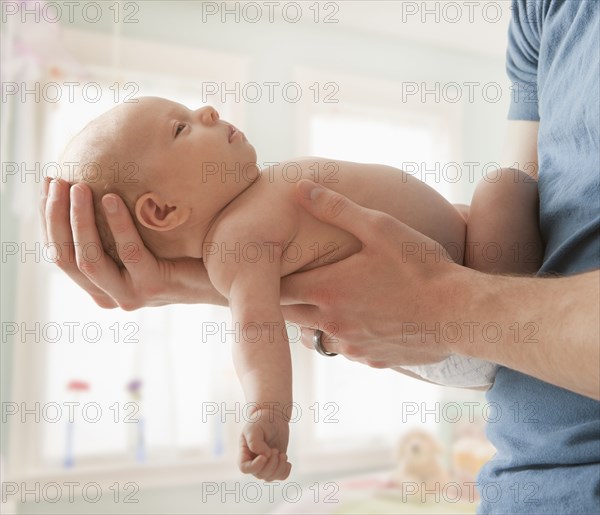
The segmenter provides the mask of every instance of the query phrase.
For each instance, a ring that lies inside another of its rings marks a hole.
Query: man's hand
[[[445,307],[454,303],[459,292],[453,285],[461,283],[457,279],[468,281],[469,270],[454,263],[441,245],[386,214],[361,207],[342,196],[308,181],[300,181],[299,188],[301,194],[300,201],[314,216],[354,234],[363,244],[362,250],[340,262],[301,273],[293,274],[282,280],[282,304],[285,318],[303,325],[303,344],[311,349],[314,329],[324,330],[323,345],[325,349],[377,368],[438,362],[448,356],[452,351],[445,341],[430,330],[442,323],[455,320]]]
[[[452,263],[440,245],[389,216],[358,206],[343,196],[307,181],[299,181],[300,202],[313,216],[353,233],[364,243],[361,251],[338,263],[286,277],[282,283],[282,298],[285,317],[311,329],[303,330],[303,344],[310,348],[314,327],[324,330],[324,349],[376,367],[390,367],[439,361],[451,353],[474,357],[500,364],[579,394],[600,400],[600,272],[596,270],[567,277],[547,278],[492,275],[478,272]]]
[[[95,222],[91,191],[86,185],[78,184],[71,187],[66,181],[43,182],[40,206],[45,241],[58,247],[59,251],[56,263],[69,277],[90,294],[98,305],[105,308],[114,308],[118,306],[126,310],[132,310],[147,306],[157,306],[174,303],[208,303],[226,305],[226,301],[212,286],[202,261],[197,259],[165,260],[156,259],[145,246],[122,199],[114,194],[104,195],[103,206],[121,258],[125,262],[126,269],[120,269],[112,259],[102,251],[99,256],[95,249],[102,249]]]
[[[259,410],[253,411],[252,420],[245,425],[240,438],[240,445],[239,468],[243,473],[252,474],[257,478],[267,481],[284,480],[290,475],[291,465],[287,459],[286,453],[289,437],[289,424],[285,418],[271,409],[265,410]]]

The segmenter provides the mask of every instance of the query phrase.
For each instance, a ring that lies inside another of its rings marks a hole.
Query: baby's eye
[[[178,123],[176,130],[175,137],[177,137],[185,127],[185,124],[181,123],[179,125]]]

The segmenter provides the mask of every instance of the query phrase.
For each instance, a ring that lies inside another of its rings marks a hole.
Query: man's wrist
[[[488,349],[483,349],[483,344],[500,341],[502,332],[502,322],[492,315],[498,313],[498,309],[494,309],[494,313],[490,312],[489,305],[499,307],[499,285],[493,280],[501,277],[493,276],[461,266],[455,266],[444,278],[445,285],[439,290],[446,293],[440,297],[444,307],[441,309],[440,318],[446,325],[440,333],[451,353],[472,357],[482,358]]]
[[[505,361],[514,350],[538,343],[540,324],[529,308],[535,303],[535,286],[539,286],[541,279],[490,274],[463,268],[464,273],[454,275],[451,280],[454,288],[454,298],[460,299],[458,303],[451,303],[454,324],[460,337],[450,340],[449,345],[453,353],[499,363]]]

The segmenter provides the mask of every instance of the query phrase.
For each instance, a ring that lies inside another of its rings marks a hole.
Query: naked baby
[[[480,207],[466,217],[431,188],[410,175],[389,166],[335,161],[319,158],[303,158],[259,169],[255,150],[242,132],[223,120],[211,106],[194,110],[162,98],[144,97],[133,103],[120,105],[91,122],[68,145],[61,160],[75,164],[74,182],[86,182],[93,191],[99,233],[106,251],[115,256],[113,240],[100,207],[100,197],[106,193],[117,193],[124,199],[147,247],[159,258],[202,258],[214,287],[228,299],[238,336],[233,349],[235,368],[252,411],[252,421],[245,426],[241,440],[240,469],[267,480],[286,479],[291,467],[287,459],[289,408],[292,401],[292,374],[290,352],[280,304],[280,277],[342,260],[360,250],[362,244],[351,234],[315,219],[295,202],[295,183],[302,178],[312,179],[366,207],[387,213],[441,244],[453,260],[462,265],[492,273],[530,274],[536,272],[541,258],[541,242],[537,225],[537,189],[535,181],[515,170],[504,170],[478,187],[472,202]],[[397,370],[438,383],[459,386],[488,386],[493,380],[495,365],[451,354],[441,363],[402,367]],[[480,249],[494,242],[494,259],[468,248]],[[528,250],[515,255],[514,247]]]

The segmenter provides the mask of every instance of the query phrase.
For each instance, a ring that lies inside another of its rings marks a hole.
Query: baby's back
[[[205,238],[205,262],[208,270],[228,260],[253,261],[270,254],[273,259],[281,259],[281,277],[295,272],[307,270],[343,259],[360,250],[362,244],[353,235],[339,228],[320,221],[301,208],[296,200],[296,183],[302,179],[310,179],[347,197],[362,206],[387,213],[444,245],[458,262],[462,262],[465,231],[464,221],[456,209],[434,190],[417,179],[395,168],[383,165],[354,163],[320,158],[302,158],[295,161],[287,161],[262,170],[260,179],[227,206],[220,215]]]

